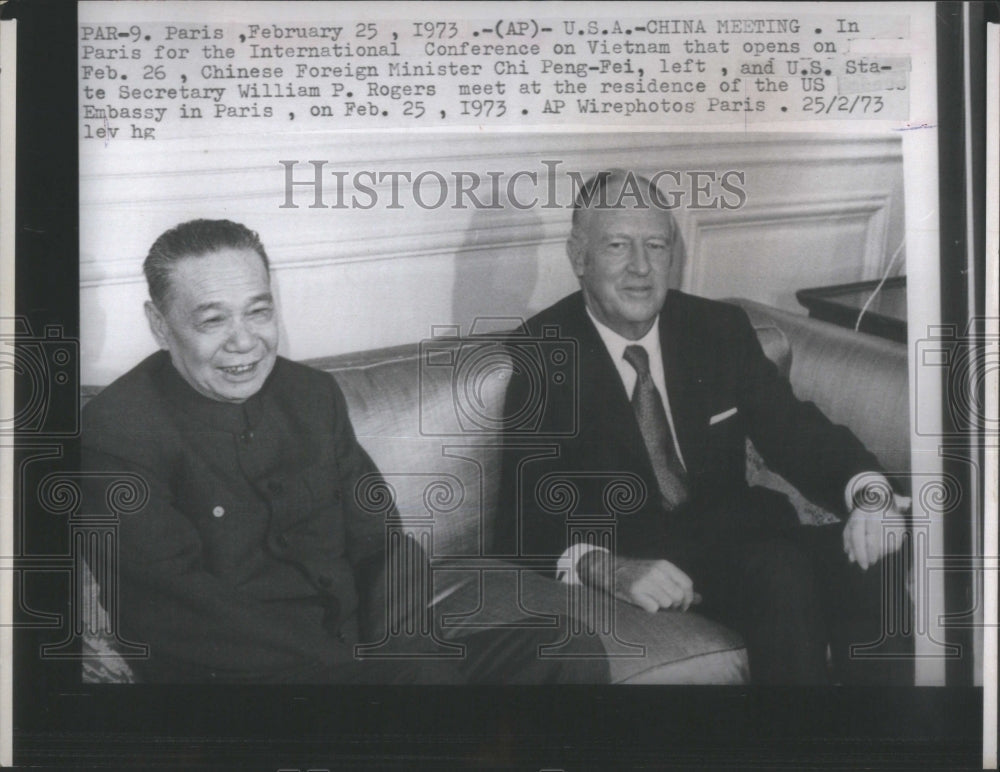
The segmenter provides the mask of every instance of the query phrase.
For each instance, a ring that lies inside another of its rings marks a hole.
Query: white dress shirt
[[[637,379],[637,372],[624,358],[625,349],[631,345],[641,345],[648,354],[651,376],[663,403],[676,454],[682,465],[686,468],[674,427],[666,385],[658,322],[659,316],[655,319],[651,328],[642,338],[633,341],[623,337],[596,319],[588,307],[587,311],[612,359],[621,378],[627,395],[631,399]]]
[[[610,356],[623,383],[627,395],[631,399],[637,380],[636,370],[624,358],[625,349],[631,345],[640,345],[647,351],[650,367],[650,374],[662,400],[675,450],[680,463],[686,468],[674,427],[666,384],[659,332],[659,315],[655,318],[649,331],[639,340],[630,340],[620,335],[599,321],[587,307],[587,312]],[[580,580],[576,571],[576,565],[581,557],[591,551],[604,548],[584,543],[578,543],[569,547],[560,557],[557,567],[557,578],[569,584],[579,584]]]

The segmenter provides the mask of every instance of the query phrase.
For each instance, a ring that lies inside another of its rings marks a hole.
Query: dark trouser
[[[387,659],[364,659],[331,668],[311,675],[307,680],[332,683],[401,685],[406,684],[439,684],[450,685],[473,684],[522,685],[533,684],[597,684],[609,682],[610,672],[603,648],[598,641],[585,638],[576,639],[560,648],[560,657],[540,656],[539,647],[546,644],[557,643],[563,639],[565,620],[561,619],[559,628],[494,628],[451,639],[448,643],[464,645],[462,656],[451,659],[418,656]]]
[[[213,682],[268,684],[420,685],[429,684],[454,685],[474,684],[517,685],[540,684],[604,684],[610,681],[610,671],[604,649],[599,640],[585,637],[567,638],[566,617],[559,617],[557,627],[498,627],[472,632],[462,630],[444,640],[439,634],[434,640],[399,637],[384,641],[383,656],[366,656],[349,641],[330,640],[331,647],[341,647],[346,655],[354,655],[336,664],[311,663],[282,670],[251,673],[241,672],[213,673],[205,669],[195,670],[177,663],[167,664],[162,656],[156,659],[157,669],[143,668],[139,673],[141,680],[156,682],[196,683]],[[539,648],[548,644],[559,644],[559,656],[545,655]],[[453,656],[440,656],[442,652]]]
[[[486,684],[597,684],[610,682],[610,672],[604,649],[597,638],[576,637],[567,640],[564,625],[568,624],[565,618],[560,618],[560,627],[544,629],[518,628],[485,630],[455,640],[466,645],[466,659],[461,668],[469,683]],[[539,648],[545,644],[561,643],[558,657],[540,655]]]
[[[910,613],[904,582],[905,557],[900,552],[887,556],[866,571],[848,561],[842,542],[843,523],[821,526],[805,526],[746,534],[738,538],[693,539],[682,535],[667,541],[665,558],[687,572],[704,601],[697,610],[741,632],[747,644],[752,683],[823,684],[834,682],[852,684],[913,685],[912,638],[903,634]],[[827,645],[832,652],[832,673],[827,666]]]

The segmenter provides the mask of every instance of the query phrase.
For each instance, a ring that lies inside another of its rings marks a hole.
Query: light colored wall
[[[709,297],[743,296],[802,313],[793,296],[798,288],[876,278],[903,237],[901,144],[894,139],[807,135],[571,134],[492,133],[485,135],[410,132],[391,135],[301,135],[272,138],[263,147],[258,140],[223,135],[183,141],[129,142],[86,151],[81,158],[81,289],[82,381],[89,384],[106,384],[156,348],[140,310],[146,294],[140,263],[151,242],[164,230],[191,217],[229,217],[258,230],[272,260],[274,284],[283,319],[282,354],[298,359],[416,341],[431,334],[433,326],[459,324],[465,333],[476,316],[524,317],[577,288],[563,249],[570,216],[566,208],[492,209],[421,208],[401,194],[402,209],[387,209],[389,185],[376,186],[380,203],[372,210],[309,208],[313,192],[302,187],[294,193],[298,209],[283,208],[285,171],[280,160],[298,160],[295,179],[312,178],[311,159],[328,161],[324,171],[410,171],[503,173],[504,184],[518,170],[535,171],[543,180],[518,186],[518,200],[528,200],[532,187],[546,203],[545,161],[557,162],[555,202],[568,202],[570,169],[586,177],[602,168],[619,167],[650,173],[662,170],[743,171],[747,203],[737,210],[681,208],[676,212],[689,252],[682,288]],[[327,204],[335,203],[332,174],[323,189]],[[430,181],[421,189],[431,199],[438,188]]]

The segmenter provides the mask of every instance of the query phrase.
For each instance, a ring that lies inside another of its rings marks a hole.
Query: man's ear
[[[584,273],[586,254],[585,246],[582,238],[577,233],[571,233],[566,243],[566,251],[570,261],[573,272],[578,278],[582,278]]]
[[[163,349],[169,349],[168,325],[166,320],[161,312],[152,301],[147,300],[144,305],[144,309],[151,331],[159,346]]]
[[[687,260],[685,243],[679,231],[677,231],[671,252],[671,262],[668,272],[668,288],[678,290],[682,287],[683,277]]]

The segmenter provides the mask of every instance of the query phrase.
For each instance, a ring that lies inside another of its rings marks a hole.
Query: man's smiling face
[[[623,205],[618,207],[600,207],[584,211],[582,224],[576,229],[567,246],[574,272],[579,279],[588,308],[599,321],[627,339],[638,340],[649,330],[663,305],[669,285],[670,271],[674,258],[676,226],[670,213],[656,206],[632,207]]]
[[[240,403],[260,390],[274,366],[277,354],[278,326],[268,272],[261,257],[252,248],[224,249],[201,256],[181,258],[171,268],[169,290],[162,310],[151,302],[146,303],[147,318],[159,344],[169,350],[173,365],[192,388],[213,400]]]

